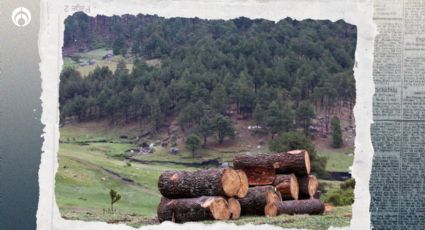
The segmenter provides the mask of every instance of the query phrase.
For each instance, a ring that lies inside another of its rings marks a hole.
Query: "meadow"
[[[156,208],[160,199],[160,194],[157,188],[157,180],[161,172],[167,170],[195,170],[199,167],[191,167],[184,163],[198,163],[210,159],[218,159],[222,161],[230,161],[235,153],[222,153],[214,154],[215,150],[205,150],[192,159],[192,154],[184,149],[176,155],[169,154],[165,148],[157,146],[155,152],[151,154],[134,156],[136,158],[147,162],[145,163],[131,162],[125,157],[129,150],[136,147],[133,140],[134,136],[130,135],[123,140],[122,133],[133,134],[133,130],[112,129],[92,123],[85,125],[68,125],[60,129],[59,168],[56,177],[56,199],[62,216],[67,219],[90,220],[104,221],[110,223],[124,223],[136,227],[148,224],[156,224]],[[251,223],[258,224],[271,224],[283,227],[304,227],[314,229],[326,229],[330,226],[343,226],[348,225],[351,218],[351,206],[335,207],[330,211],[320,216],[313,216],[303,215],[289,216],[285,215],[271,218],[257,217],[242,217],[238,220],[228,222],[239,224]],[[342,162],[347,165],[351,165],[353,159],[338,153],[319,153],[327,156],[330,162]],[[113,213],[108,211],[110,204],[109,192],[111,188],[121,194],[122,198],[115,206],[117,212]],[[341,182],[320,180],[328,192],[337,191]],[[177,163],[154,163],[173,161]],[[329,169],[336,169],[332,165]],[[326,198],[326,194],[323,194],[322,198]]]

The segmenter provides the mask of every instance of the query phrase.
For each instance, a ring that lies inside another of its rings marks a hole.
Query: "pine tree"
[[[188,136],[186,140],[186,145],[187,149],[189,149],[192,154],[192,159],[193,157],[194,159],[196,150],[200,148],[201,144],[201,142],[198,136],[193,134],[192,134]]]
[[[233,138],[235,137],[235,130],[232,122],[229,118],[222,115],[218,115],[214,121],[214,128],[217,134],[218,140],[221,145],[226,137]]]
[[[211,106],[215,112],[222,114],[224,114],[226,111],[227,106],[228,102],[228,96],[223,85],[222,84],[218,84],[211,93]]]
[[[213,134],[214,132],[214,127],[212,123],[208,118],[209,117],[204,116],[201,120],[198,128],[198,132],[202,135],[203,139],[203,146],[205,149],[207,142],[207,138]]]
[[[305,102],[301,102],[301,103],[297,109],[296,114],[297,121],[300,127],[304,128],[304,132],[307,136],[309,133],[309,127],[311,123],[311,119],[314,118],[315,115],[314,110],[310,102],[304,101]]]
[[[339,148],[341,147],[343,143],[342,134],[340,123],[340,121],[337,117],[333,117],[331,121],[332,137],[332,146],[335,148]]]

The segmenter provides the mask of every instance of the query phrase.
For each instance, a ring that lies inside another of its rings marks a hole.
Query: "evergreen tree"
[[[151,116],[151,120],[153,123],[153,125],[156,131],[160,128],[161,125],[164,118],[164,114],[161,111],[160,105],[158,99],[154,99],[150,107],[151,113],[150,118]]]
[[[192,134],[188,136],[186,140],[186,146],[190,151],[192,154],[192,159],[193,157],[194,159],[196,150],[200,148],[201,146],[201,142],[198,136]]]
[[[332,137],[332,146],[335,148],[339,148],[341,147],[343,143],[342,134],[340,123],[340,121],[337,117],[333,117],[331,121]]]
[[[351,108],[355,101],[355,84],[353,73],[354,56],[356,40],[356,27],[342,22],[331,22],[307,20],[297,21],[288,18],[275,23],[267,20],[252,20],[245,18],[223,21],[179,18],[169,19],[148,15],[117,17],[98,17],[94,20],[83,13],[78,13],[65,19],[64,49],[79,47],[81,52],[101,48],[112,49],[115,55],[125,55],[130,47],[136,58],[132,70],[127,69],[126,58],[120,60],[114,73],[107,67],[99,67],[82,77],[77,64],[70,64],[61,73],[59,91],[60,115],[61,119],[73,118],[82,121],[93,119],[110,118],[113,124],[116,120],[126,120],[132,116],[141,121],[151,120],[156,127],[166,119],[178,117],[179,121],[192,128],[200,125],[201,118],[207,113],[224,115],[236,108],[244,119],[253,115],[254,120],[274,135],[293,129],[294,114],[291,107],[296,108],[296,123],[308,133],[308,126],[314,114],[312,105],[302,101],[311,101],[317,110],[323,109],[326,117],[332,117],[336,106],[347,105]],[[89,30],[95,20],[110,26],[101,26],[97,29]],[[76,63],[81,58],[77,55],[72,55],[71,59]],[[270,102],[277,101],[277,106]],[[153,119],[155,113],[160,115]]]
[[[254,110],[253,115],[254,120],[256,123],[256,125],[263,126],[265,121],[266,115],[265,109],[258,103],[257,103]]]
[[[272,101],[274,102],[270,103],[269,107],[266,113],[265,120],[265,124],[268,130],[272,135],[272,140],[276,134],[287,131],[291,130],[293,122],[293,113],[291,109],[289,107],[285,106],[281,106],[277,101]]]
[[[198,132],[202,135],[203,139],[203,146],[205,149],[207,142],[207,138],[213,134],[214,132],[214,126],[210,120],[209,121],[208,117],[204,116],[201,120],[198,128]]]
[[[120,36],[114,42],[112,47],[113,51],[113,54],[116,55],[122,54],[124,56],[126,52],[126,46],[125,42],[124,37]]]
[[[299,106],[296,111],[296,116],[299,126],[303,128],[305,134],[308,135],[309,133],[309,127],[311,123],[311,119],[314,118],[315,115],[314,110],[310,102],[304,101]]]
[[[226,111],[227,106],[228,102],[228,97],[224,87],[222,84],[218,84],[211,93],[211,106],[215,112],[222,114],[224,114]]]
[[[221,145],[226,137],[233,138],[235,137],[235,130],[232,122],[229,118],[222,115],[219,115],[215,118],[214,123],[214,128],[217,134],[218,140]]]

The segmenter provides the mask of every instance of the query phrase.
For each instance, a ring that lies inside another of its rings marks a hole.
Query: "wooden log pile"
[[[285,214],[323,214],[325,205],[318,198],[318,182],[316,177],[310,174],[310,160],[307,150],[295,150],[284,153],[248,155],[238,155],[234,157],[233,168],[216,168],[194,171],[166,171],[161,174],[158,181],[158,188],[163,197],[158,206],[157,213],[159,222],[170,221],[181,223],[190,221],[238,219],[242,215],[251,215],[274,216]]]
[[[248,179],[244,171],[230,168],[213,168],[209,169],[194,171],[166,171],[161,174],[158,181],[158,187],[160,192],[163,196],[157,208],[157,214],[159,222],[170,221],[181,223],[191,221],[239,219],[241,212],[241,207],[238,198],[242,198],[246,196],[248,192]]]
[[[248,194],[245,198],[239,199],[241,206],[241,214],[274,216],[282,214],[311,214],[311,215],[324,213],[324,205],[320,200],[318,194],[318,180],[314,175],[310,175],[311,168],[309,155],[306,150],[294,150],[284,153],[247,155],[247,154],[234,156],[234,169],[245,171],[248,178],[249,189]],[[266,191],[268,198],[264,198],[265,194],[260,191]],[[272,189],[276,192],[273,196]]]

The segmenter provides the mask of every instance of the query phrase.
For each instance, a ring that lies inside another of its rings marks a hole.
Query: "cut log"
[[[277,175],[273,183],[273,184],[276,188],[277,191],[281,193],[282,200],[298,200],[299,196],[299,185],[297,179],[297,177],[293,174],[281,174]]]
[[[227,202],[224,198],[220,197],[203,196],[196,198],[188,198],[176,199],[166,202],[160,202],[158,209],[158,218],[161,222],[166,220],[170,220],[169,215],[170,211],[172,214],[171,220],[175,222],[180,223],[191,221],[216,220],[229,220],[231,213]],[[166,212],[162,211],[168,209],[169,211]],[[166,213],[166,215],[162,214]]]
[[[267,168],[255,167],[253,168],[243,168],[242,170],[246,173],[248,180],[249,187],[250,186],[267,185],[271,185],[273,182],[275,178],[276,174],[275,169],[271,167]]]
[[[235,169],[242,169],[247,174],[249,185],[267,185],[272,184],[275,179],[276,173],[283,174],[289,174],[293,173],[298,176],[304,176],[310,174],[310,160],[308,152],[304,150],[293,150],[286,153],[267,154],[247,155],[238,155],[234,157],[234,165]]]
[[[313,198],[313,197],[317,191],[318,187],[318,181],[316,177],[312,175],[308,175],[310,176],[298,177],[298,181],[299,187],[300,198],[305,199]]]
[[[157,215],[159,222],[168,221],[173,221],[173,213],[172,206],[173,200],[168,199],[162,196],[159,204],[157,208]]]
[[[246,196],[248,192],[249,185],[248,180],[248,178],[246,174],[243,170],[236,170],[239,176],[240,180],[240,187],[236,195],[237,195],[238,198],[242,198]]]
[[[287,214],[291,215],[296,214],[308,214],[313,215],[322,214],[325,209],[324,203],[317,199],[309,199],[305,200],[301,200],[281,201],[270,202],[266,205],[265,210],[266,216],[275,216],[283,214]]]
[[[253,155],[245,154],[240,154],[242,155],[237,155],[234,157],[233,164],[235,169],[250,168],[268,168],[273,167],[272,162],[269,161],[269,156],[272,154],[257,154]]]
[[[229,208],[231,214],[230,219],[237,220],[235,219],[239,219],[241,212],[241,208],[240,204],[238,200],[234,198],[230,198],[227,200]]]
[[[241,180],[237,172],[230,168],[218,169],[214,168],[212,169],[200,170],[191,172],[185,171],[164,171],[159,178],[158,187],[161,194],[165,197],[173,199],[180,198],[191,198],[203,196],[222,196],[233,197],[239,193]]]
[[[305,150],[293,150],[286,153],[272,154],[270,155],[270,159],[273,163],[274,168],[276,168],[276,173],[281,174],[290,174],[292,173],[298,176],[302,176],[309,175],[311,167],[310,164],[310,160],[308,152]]]
[[[276,174],[272,164],[267,158],[268,154],[259,154],[255,155],[236,155],[233,162],[234,168],[242,170],[246,173],[248,179],[248,183],[250,186],[263,185],[270,185],[272,184]]]
[[[262,186],[250,187],[248,190],[247,196],[238,199],[241,207],[241,215],[264,215],[264,208],[268,202],[271,203],[271,202],[280,200],[280,198],[277,194],[274,187],[269,185],[265,185],[267,186]]]

